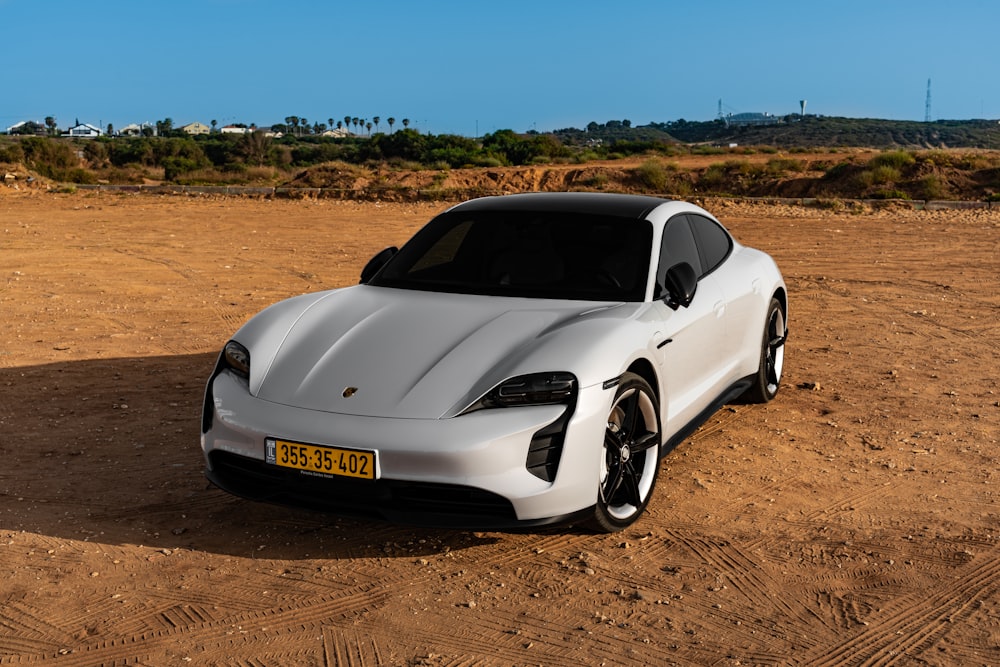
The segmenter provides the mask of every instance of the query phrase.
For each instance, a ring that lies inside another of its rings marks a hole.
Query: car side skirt
[[[692,434],[723,406],[735,400],[749,389],[752,385],[755,375],[742,378],[733,384],[702,411],[666,441],[661,449],[661,457],[671,451],[681,442]]]

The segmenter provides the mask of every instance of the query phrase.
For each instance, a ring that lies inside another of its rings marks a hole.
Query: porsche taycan
[[[644,196],[592,193],[532,193],[473,199],[438,214],[399,249],[386,248],[365,265],[358,285],[290,297],[256,314],[225,343],[206,388],[201,439],[208,479],[222,490],[253,500],[308,506],[339,514],[410,523],[485,529],[576,523],[612,533],[636,522],[652,499],[662,458],[725,403],[735,400],[767,402],[776,396],[781,380],[788,327],[788,295],[779,268],[766,253],[741,245],[710,212],[689,203]]]

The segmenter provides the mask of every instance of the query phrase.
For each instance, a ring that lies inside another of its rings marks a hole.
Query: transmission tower
[[[931,79],[928,79],[927,84],[927,88],[925,108],[925,122],[929,123],[932,121],[931,104]]]

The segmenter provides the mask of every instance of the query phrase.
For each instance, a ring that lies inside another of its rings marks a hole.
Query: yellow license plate
[[[265,462],[282,467],[320,474],[342,476],[373,480],[377,478],[375,452],[306,444],[275,439],[266,440]]]

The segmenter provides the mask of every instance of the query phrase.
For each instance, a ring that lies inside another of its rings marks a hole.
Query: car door
[[[688,220],[698,246],[704,274],[712,276],[721,292],[721,298],[724,303],[725,339],[720,360],[723,364],[726,388],[741,377],[740,364],[748,340],[752,340],[751,348],[759,348],[759,327],[749,327],[745,324],[753,320],[752,314],[760,310],[759,303],[760,281],[749,276],[745,264],[733,261],[735,245],[731,236],[719,223],[704,216],[688,214]]]
[[[689,263],[699,277],[694,298],[688,306],[674,309],[662,299],[654,304],[661,327],[656,338],[657,351],[663,388],[661,403],[665,437],[669,438],[711,404],[725,388],[727,377],[727,361],[726,300],[718,281],[706,267],[688,216],[683,213],[671,219],[664,228],[657,270],[658,297],[664,296],[665,275],[669,268],[681,262]]]

